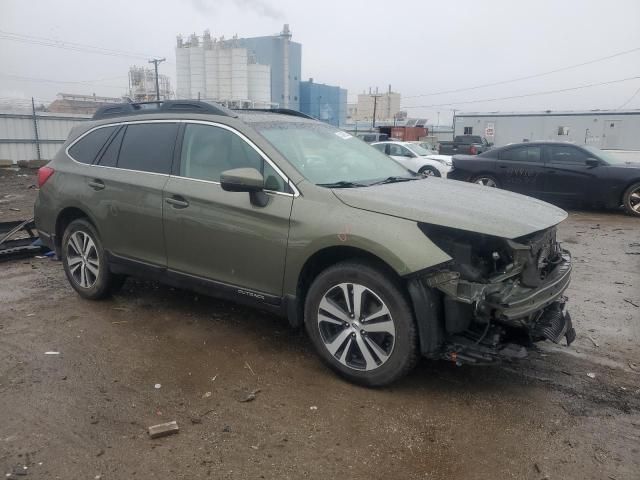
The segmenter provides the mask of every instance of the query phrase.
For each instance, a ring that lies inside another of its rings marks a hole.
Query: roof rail
[[[96,120],[114,117],[145,114],[174,112],[175,113],[200,113],[234,117],[238,115],[226,108],[215,103],[195,100],[166,100],[164,101],[159,101],[132,103],[122,103],[105,105],[97,109],[92,119]]]
[[[296,110],[284,108],[273,108],[269,109],[251,108],[246,108],[242,109],[234,109],[234,111],[238,111],[240,112],[244,111],[253,112],[264,112],[275,113],[294,116],[315,120],[315,118],[309,115]]]

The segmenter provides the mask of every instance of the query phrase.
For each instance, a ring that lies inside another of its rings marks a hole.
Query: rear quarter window
[[[76,161],[87,164],[92,164],[95,160],[97,155],[110,137],[114,133],[117,128],[116,126],[105,127],[99,128],[87,134],[74,144],[68,151],[69,155]]]

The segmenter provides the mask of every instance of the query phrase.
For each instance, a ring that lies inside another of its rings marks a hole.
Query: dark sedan
[[[557,142],[531,142],[509,145],[491,150],[476,156],[464,155],[454,155],[453,160],[453,168],[448,175],[449,179],[471,182],[491,187],[496,187],[531,196],[556,204],[572,206],[598,206],[608,208],[616,208],[623,205],[630,214],[640,216],[640,157],[633,162],[627,161],[592,146],[581,146]]]

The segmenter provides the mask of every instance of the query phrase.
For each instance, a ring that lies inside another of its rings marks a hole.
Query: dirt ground
[[[95,302],[81,300],[68,285],[59,261],[33,258],[0,263],[0,473],[8,478],[61,479],[201,478],[234,479],[373,479],[640,479],[640,240],[640,220],[615,212],[573,212],[560,228],[559,237],[574,254],[575,270],[568,296],[578,338],[570,348],[545,343],[526,360],[496,367],[456,367],[450,363],[424,361],[405,379],[391,387],[372,391],[345,383],[321,365],[304,334],[289,330],[286,321],[268,314],[148,282],[128,280],[122,292],[110,300]],[[30,217],[36,192],[34,172],[0,170],[0,220]],[[151,441],[147,434],[147,426],[174,420],[180,425],[180,434]],[[242,402],[254,390],[255,401]]]

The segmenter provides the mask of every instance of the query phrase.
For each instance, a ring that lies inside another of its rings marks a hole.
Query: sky
[[[347,88],[350,102],[370,88],[385,90],[390,86],[402,95],[402,107],[413,117],[427,117],[430,123],[450,124],[454,109],[466,112],[640,108],[640,0],[534,0],[379,1],[291,0],[0,0],[0,100],[35,97],[38,103],[50,103],[58,92],[119,96],[126,92],[129,65],[145,65],[151,56],[166,57],[159,70],[171,77],[175,89],[175,35],[201,34],[207,28],[213,36],[260,36],[280,33],[284,23],[290,24],[294,41],[302,43],[302,78]],[[97,47],[110,55],[88,52],[77,44]],[[28,37],[32,43],[12,40],[14,34]],[[615,55],[620,55],[574,68],[565,68]],[[566,90],[542,95],[537,93]],[[558,69],[562,71],[538,76]]]

